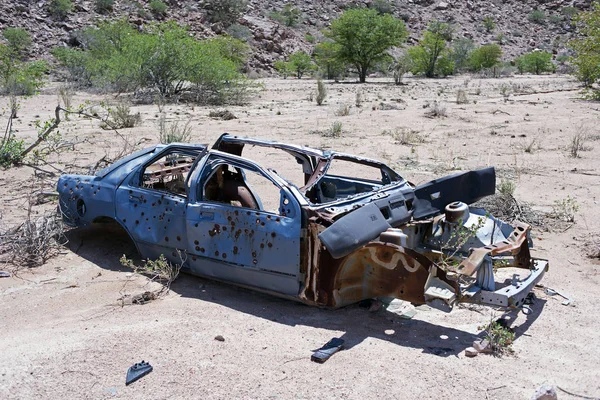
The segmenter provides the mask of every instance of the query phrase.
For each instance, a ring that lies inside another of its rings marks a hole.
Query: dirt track
[[[495,165],[499,177],[511,179],[517,184],[515,197],[549,213],[555,201],[573,197],[579,206],[574,224],[553,225],[552,230],[533,229],[534,255],[550,259],[550,270],[542,283],[576,298],[574,308],[536,289],[537,300],[528,319],[521,313],[513,325],[517,334],[513,356],[465,358],[464,351],[482,331],[478,327],[490,321],[488,308],[456,309],[450,314],[420,310],[411,321],[383,311],[374,314],[356,306],[334,311],[322,310],[190,276],[181,276],[167,297],[144,305],[120,305],[120,296],[145,291],[146,278],[131,275],[118,261],[122,254],[133,256],[136,249],[126,236],[99,228],[71,231],[69,250],[42,267],[30,270],[20,269],[13,277],[0,279],[0,398],[301,398],[527,399],[544,382],[584,395],[600,397],[600,347],[598,314],[600,263],[586,257],[587,241],[599,239],[600,167],[599,105],[578,100],[575,82],[561,75],[483,80],[462,77],[446,80],[407,80],[407,86],[396,87],[382,81],[364,85],[330,84],[327,104],[320,107],[307,99],[315,81],[266,80],[265,89],[246,107],[228,107],[239,118],[228,122],[208,119],[208,107],[168,106],[169,118],[193,119],[193,142],[211,143],[224,132],[329,148],[383,160],[415,184],[461,170]],[[120,139],[89,121],[72,120],[63,124],[62,136],[79,144],[60,156],[60,168],[91,165],[121,145]],[[42,187],[27,166],[0,172],[2,221],[9,225],[23,216],[24,196],[32,185]],[[23,101],[17,126],[19,137],[34,138],[33,120],[50,118],[57,99],[51,87],[43,95]],[[121,131],[146,146],[157,142],[156,106],[136,106],[143,119],[143,126]],[[333,337],[345,338],[347,348],[322,365],[310,362],[310,353]],[[143,359],[154,365],[154,372],[126,388],[126,368]],[[422,142],[404,146],[384,131],[398,129],[414,130]],[[586,130],[589,136],[580,158],[570,158],[568,148],[573,135]],[[426,118],[424,105],[436,100],[446,107],[446,117]],[[327,138],[309,131],[327,130],[335,120],[343,123],[342,138]],[[465,89],[469,104],[456,104],[456,90]],[[334,115],[343,104],[351,106],[349,117]],[[363,107],[355,107],[355,91],[363,90]],[[380,103],[407,108],[403,110],[379,110]],[[512,89],[507,102],[501,94],[503,84]],[[75,104],[91,96],[78,93]],[[560,399],[573,397],[559,392]],[[213,340],[221,334],[225,342]]]

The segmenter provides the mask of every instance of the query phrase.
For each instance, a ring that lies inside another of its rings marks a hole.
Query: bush
[[[105,14],[110,12],[113,11],[114,1],[115,0],[94,0],[95,11],[101,14]]]
[[[295,73],[294,72],[291,68],[290,64],[287,62],[280,60],[274,62],[274,69],[286,79],[286,78],[291,75]]]
[[[409,48],[407,52],[411,60],[412,66],[412,73],[416,75],[424,75],[429,78],[437,76],[446,76],[454,73],[454,62],[452,58],[451,52],[448,47],[448,41],[452,37],[451,28],[448,24],[433,22],[425,32],[422,39],[420,40],[419,45]]]
[[[65,19],[69,13],[73,10],[74,6],[71,0],[50,0],[48,7],[50,14],[55,18],[61,20]]]
[[[155,18],[160,19],[164,18],[166,16],[167,8],[168,8],[166,4],[159,0],[154,0],[150,2],[149,6],[151,11]]]
[[[87,28],[80,34],[84,50],[55,48],[52,52],[59,62],[71,73],[74,80],[82,80],[97,88],[120,91],[129,91],[145,89],[158,91],[163,98],[183,97],[201,103],[240,102],[249,86],[240,71],[248,51],[247,45],[231,37],[220,37],[208,40],[198,41],[191,37],[186,29],[172,21],[149,26],[145,33],[140,33],[127,24],[123,19],[119,21],[102,23],[97,27]]]
[[[286,4],[280,12],[274,12],[270,13],[271,18],[289,27],[295,27],[298,23],[302,14],[298,8],[293,7],[289,4]]]
[[[305,40],[310,43],[311,43],[311,44],[315,42],[315,40],[314,36],[308,33],[306,34],[305,35]]]
[[[319,79],[317,82],[317,90],[316,101],[319,106],[323,104],[327,95],[327,90],[322,80]]]
[[[243,25],[235,23],[235,24],[230,25],[226,30],[227,34],[236,39],[244,41],[247,41],[253,37],[251,30],[247,27]]]
[[[113,107],[108,108],[109,115],[107,119],[101,126],[104,129],[112,129],[133,128],[141,123],[141,113],[131,114],[130,108],[127,104],[121,103]]]
[[[235,23],[246,9],[248,3],[244,0],[207,0],[204,4],[205,8],[210,11],[209,18],[210,22],[219,22],[223,24],[227,27]]]
[[[528,19],[529,21],[540,25],[545,24],[546,20],[546,16],[545,13],[541,10],[534,10],[528,15]]]
[[[0,166],[3,168],[9,168],[13,165],[19,163],[22,159],[21,155],[25,148],[23,140],[17,140],[13,134],[9,134],[8,136],[0,141]]]
[[[496,24],[493,17],[491,16],[485,16],[483,20],[483,25],[485,29],[488,33],[492,32],[496,27]]]
[[[30,34],[26,30],[22,28],[7,28],[2,31],[3,38],[4,37],[8,43],[8,47],[10,51],[18,57],[22,59],[26,51],[32,42]]]
[[[554,72],[555,67],[551,60],[552,60],[552,55],[548,52],[536,50],[519,57],[514,61],[517,67],[520,72],[527,72],[538,75],[547,72]]]
[[[37,90],[43,86],[47,69],[47,64],[43,61],[23,62],[16,58],[8,46],[0,44],[0,92],[16,95],[33,95]]]
[[[370,4],[370,8],[374,9],[380,14],[393,14],[393,13],[395,9],[394,4],[388,0],[375,0]]]
[[[339,62],[355,66],[361,83],[365,82],[368,71],[378,63],[389,58],[387,52],[390,48],[399,46],[406,38],[407,34],[404,22],[388,14],[380,15],[373,9],[348,9],[338,18],[331,23],[329,30],[324,33],[333,41],[332,49],[334,52],[334,56]]]
[[[484,69],[492,68],[498,64],[502,55],[502,51],[499,45],[495,44],[491,44],[489,45],[484,45],[472,51],[470,58],[469,63],[471,70],[476,71],[480,71]]]
[[[191,139],[192,128],[191,123],[191,119],[184,124],[178,121],[167,122],[164,114],[161,114],[158,121],[159,135],[159,141],[164,144],[175,143],[189,143]]]

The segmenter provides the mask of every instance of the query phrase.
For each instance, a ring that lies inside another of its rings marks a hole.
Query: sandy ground
[[[412,182],[419,183],[457,171],[495,165],[499,177],[512,180],[518,185],[514,196],[548,213],[556,202],[572,197],[579,206],[574,224],[561,224],[532,232],[536,256],[550,259],[550,269],[542,283],[575,298],[575,306],[567,306],[536,288],[538,299],[530,316],[519,313],[513,325],[517,335],[512,356],[466,358],[463,351],[483,332],[478,328],[490,320],[490,309],[477,307],[455,309],[451,314],[422,309],[409,321],[385,311],[374,313],[356,306],[334,311],[322,310],[219,283],[188,276],[179,277],[166,297],[143,305],[122,305],[118,298],[147,290],[149,283],[119,264],[121,254],[135,256],[135,248],[125,235],[98,227],[70,232],[68,249],[42,267],[16,270],[11,278],[0,278],[0,398],[249,398],[291,399],[295,398],[526,399],[544,382],[583,395],[600,397],[600,343],[598,314],[600,263],[585,256],[599,236],[600,155],[600,104],[580,101],[576,83],[566,76],[542,76],[484,80],[461,77],[445,80],[409,80],[400,88],[381,80],[364,85],[328,83],[328,101],[320,107],[307,99],[317,84],[309,80],[265,80],[263,88],[246,107],[228,107],[239,119],[224,122],[208,118],[209,108],[170,104],[166,109],[170,120],[191,121],[193,142],[212,143],[222,131],[338,150],[383,160]],[[74,149],[48,158],[55,168],[81,172],[105,155],[117,154],[124,141],[110,131],[101,130],[96,122],[73,118],[60,126],[63,139],[75,143]],[[1,224],[10,225],[23,218],[28,191],[51,190],[59,174],[51,165],[37,165],[49,174],[24,166],[0,172]],[[55,84],[38,96],[23,101],[16,126],[18,136],[30,142],[35,136],[34,120],[51,118],[57,100]],[[132,109],[142,114],[142,126],[120,132],[141,147],[158,142],[158,107],[140,104]],[[310,354],[333,337],[343,337],[347,347],[322,365],[310,362]],[[150,361],[155,371],[126,388],[124,375],[129,366],[142,360]],[[574,135],[583,132],[589,136],[579,158],[570,157],[568,147]],[[72,104],[116,99],[78,92]],[[338,120],[343,126],[340,139],[320,135]],[[447,117],[431,118],[424,116],[438,100]],[[413,145],[402,145],[396,132],[412,132]],[[457,90],[465,90],[468,104],[456,104]],[[343,105],[351,106],[349,116],[335,115]],[[379,110],[381,103],[405,108],[398,110]],[[362,91],[362,107],[355,106],[356,91]],[[54,205],[48,204],[34,208],[35,213]],[[560,391],[559,398],[576,398]],[[221,334],[225,342],[213,340]]]

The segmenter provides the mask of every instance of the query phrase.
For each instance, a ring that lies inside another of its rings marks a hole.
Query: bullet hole
[[[177,238],[177,241],[181,241],[181,240],[180,236],[177,236],[176,240]]]
[[[222,258],[225,259],[227,258],[227,254],[226,253],[222,253]]]
[[[255,251],[252,252],[252,256],[254,259],[257,255]]]
[[[275,238],[276,237],[276,233],[274,232],[272,232],[271,235],[272,238]]]
[[[219,251],[215,251],[215,256],[219,257],[217,256],[219,256]]]
[[[267,244],[269,248],[273,248],[271,247],[273,246],[271,242],[267,242],[269,243]]]
[[[261,243],[260,246],[261,249],[265,248],[264,247],[264,243]]]
[[[236,255],[238,254],[238,248],[239,247],[235,246],[233,248],[233,254]]]
[[[194,242],[195,245],[198,245],[199,243],[198,239],[197,241],[196,239]]]
[[[256,265],[257,264],[257,260],[255,259],[253,259],[253,264]]]
[[[200,247],[198,246],[196,246],[195,249],[196,251],[200,251]]]

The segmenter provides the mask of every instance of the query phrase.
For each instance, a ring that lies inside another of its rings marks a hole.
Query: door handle
[[[214,218],[214,212],[207,212],[203,211],[199,213],[199,220],[213,220]]]
[[[130,202],[140,203],[142,202],[142,198],[139,196],[129,195],[129,198]]]

